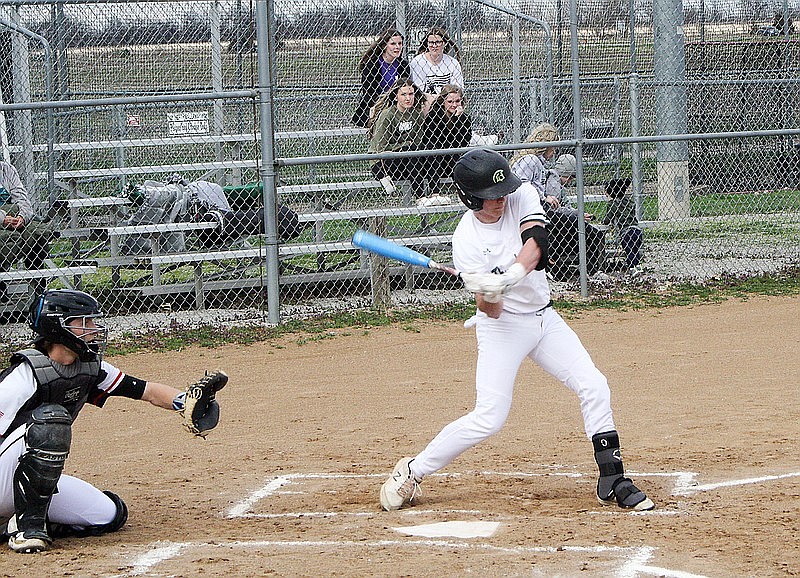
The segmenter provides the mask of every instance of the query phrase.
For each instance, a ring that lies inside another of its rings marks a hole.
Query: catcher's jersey
[[[14,422],[18,413],[25,408],[27,404],[37,396],[39,386],[32,368],[29,364],[22,362],[7,369],[0,374],[0,438],[9,433],[8,429]],[[125,376],[123,372],[106,361],[102,361],[97,383],[89,388],[87,402],[101,408],[108,396],[113,395]]]
[[[453,235],[453,257],[456,268],[466,272],[486,273],[490,272],[503,273],[513,264],[522,247],[520,232],[520,224],[530,221],[537,221],[544,224],[546,220],[536,189],[529,183],[524,182],[517,190],[506,197],[506,205],[501,219],[497,223],[488,224],[480,222],[472,211],[466,212],[461,219]],[[532,313],[546,306],[550,300],[550,292],[548,282],[544,271],[533,271],[508,291],[503,300],[503,310],[515,313]]]

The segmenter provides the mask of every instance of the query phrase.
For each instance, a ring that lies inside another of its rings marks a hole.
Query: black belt
[[[535,311],[534,313],[540,313],[553,306],[553,302],[551,299],[545,306]]]

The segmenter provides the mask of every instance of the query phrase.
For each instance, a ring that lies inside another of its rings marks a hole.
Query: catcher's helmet
[[[509,194],[517,189],[522,183],[520,179],[511,172],[508,162],[501,154],[486,148],[476,148],[464,154],[456,164],[453,170],[453,177],[458,189],[459,198],[470,209],[477,211],[482,210],[484,199],[497,199]]]
[[[96,328],[85,328],[81,338],[67,327],[67,323],[73,318],[100,318],[103,314],[97,300],[86,293],[75,290],[48,290],[31,302],[28,313],[28,322],[31,329],[38,335],[40,340],[61,344],[73,351],[84,361],[92,361],[103,352],[106,344],[107,332],[105,327],[96,323]]]

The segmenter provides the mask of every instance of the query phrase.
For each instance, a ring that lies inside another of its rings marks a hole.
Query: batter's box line
[[[303,548],[330,548],[335,550],[343,548],[352,548],[423,547],[449,549],[477,549],[515,555],[538,553],[549,553],[567,552],[575,554],[611,554],[621,558],[621,565],[613,575],[616,578],[635,578],[642,575],[649,575],[670,578],[707,578],[702,575],[648,565],[656,549],[650,546],[627,547],[623,546],[519,546],[509,547],[478,543],[461,542],[442,540],[388,540],[366,541],[274,541],[257,540],[251,541],[213,542],[183,542],[177,543],[160,541],[151,544],[148,551],[135,557],[127,566],[131,568],[129,572],[110,577],[119,578],[149,574],[159,564],[200,548],[256,549]]]
[[[701,484],[697,482],[698,472],[664,472],[646,473],[628,472],[632,477],[641,478],[666,477],[675,479],[672,495],[679,496],[689,496],[696,493],[737,486],[762,483],[795,477],[800,477],[800,472],[796,472],[747,478],[726,480],[712,483]],[[227,518],[263,517],[250,511],[254,505],[265,498],[276,494],[285,486],[296,480],[313,479],[353,479],[384,478],[386,474],[291,473],[275,477],[261,488],[252,492],[248,497],[231,507],[226,515]],[[573,478],[584,477],[584,474],[572,472],[550,472],[544,473],[483,471],[478,473],[482,475],[491,475],[511,477],[532,477],[561,476]],[[337,515],[335,513],[315,512],[304,514],[294,514],[298,517],[305,515],[312,515],[316,517]],[[470,474],[454,473],[441,473],[433,476],[450,477],[457,477]]]
[[[231,507],[225,517],[229,518],[252,517],[263,517],[260,515],[249,512],[255,504],[268,497],[281,493],[281,488],[290,484],[296,480],[313,479],[353,479],[384,478],[388,475],[384,473],[376,474],[345,474],[323,473],[292,473],[278,476],[272,479],[263,487],[252,492],[248,497]],[[491,475],[525,477],[540,477],[551,476],[580,477],[584,474],[567,472],[530,473],[524,472],[504,473],[483,471],[485,472],[476,472],[482,475]],[[432,477],[458,477],[471,474],[455,473],[437,473]],[[334,513],[313,513],[318,517],[322,515],[329,515]]]

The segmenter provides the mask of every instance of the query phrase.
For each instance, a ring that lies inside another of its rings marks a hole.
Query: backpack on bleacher
[[[137,188],[138,193],[143,197],[142,205],[126,220],[126,225],[163,224],[177,222],[181,213],[186,211],[188,205],[187,192],[187,187],[178,182],[166,183],[147,180]],[[122,248],[123,254],[132,255],[152,253],[152,243],[148,235],[126,235]],[[161,233],[159,252],[164,253],[178,253],[185,251],[185,238],[182,232]]]

